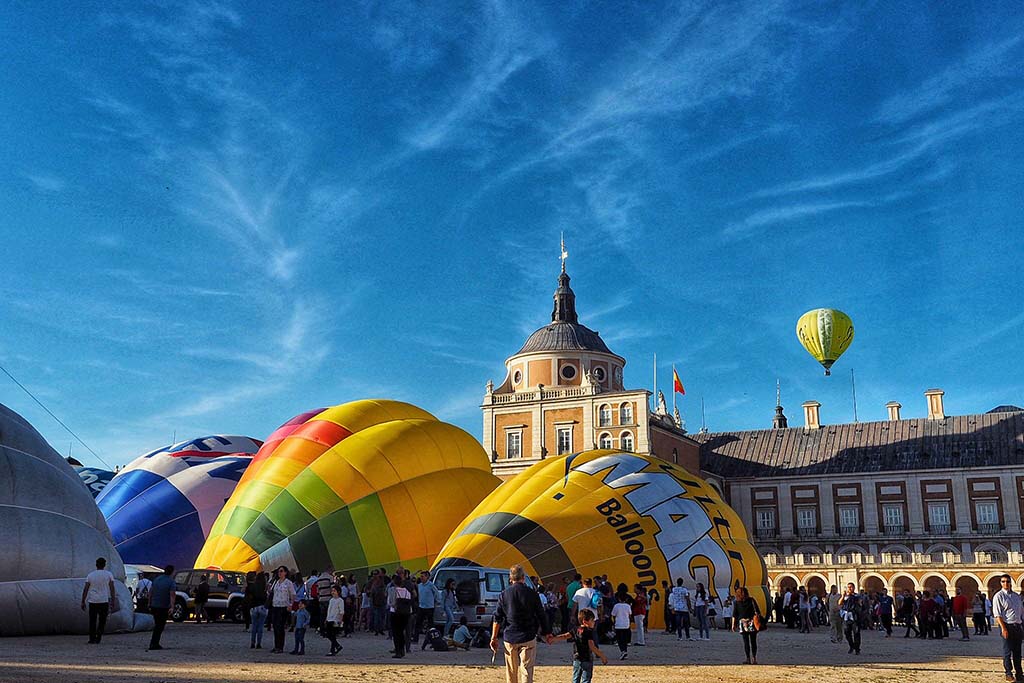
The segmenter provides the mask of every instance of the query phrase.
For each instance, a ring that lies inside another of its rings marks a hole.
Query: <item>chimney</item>
[[[818,401],[809,401],[802,404],[804,410],[805,422],[805,429],[816,429],[820,428],[820,424],[819,409],[821,405]]]
[[[900,412],[902,406],[899,402],[895,401],[891,401],[886,404],[886,406],[888,413],[888,417],[889,421],[898,421],[901,419]]]
[[[941,420],[945,419],[944,407],[943,402],[944,390],[937,389],[930,389],[925,392],[925,396],[927,400],[928,408],[928,420]]]

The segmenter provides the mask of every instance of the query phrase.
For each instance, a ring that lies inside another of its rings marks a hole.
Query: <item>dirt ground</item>
[[[149,633],[107,635],[99,646],[87,645],[85,636],[54,636],[0,639],[0,680],[4,683],[108,683],[126,681],[145,683],[205,683],[263,681],[302,683],[345,681],[382,681],[464,683],[503,682],[503,669],[491,664],[490,651],[446,652],[419,651],[418,645],[404,661],[391,660],[387,639],[360,633],[342,641],[345,649],[335,658],[324,657],[328,642],[311,633],[307,638],[307,656],[271,655],[272,634],[266,634],[263,650],[249,650],[249,635],[237,624],[171,624],[165,632],[162,651],[146,652]],[[773,626],[759,637],[759,666],[743,666],[742,642],[737,634],[713,631],[711,642],[678,642],[673,635],[649,634],[647,647],[630,647],[628,660],[620,662],[615,645],[603,646],[611,661],[595,668],[595,680],[621,682],[724,681],[812,681],[819,683],[858,681],[885,683],[998,681],[1002,679],[1000,638],[995,634],[960,643],[956,638],[939,641],[925,641],[865,632],[861,656],[847,655],[847,647],[831,644],[824,627],[805,635]],[[538,643],[537,683],[571,680],[571,649],[563,642],[548,646]]]

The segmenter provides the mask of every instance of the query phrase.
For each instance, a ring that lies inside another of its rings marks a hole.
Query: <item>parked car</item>
[[[236,623],[243,622],[242,601],[244,595],[245,575],[239,572],[194,569],[175,572],[174,579],[177,585],[176,599],[171,615],[172,620],[176,622],[184,621],[194,611],[194,595],[203,575],[208,576],[209,596],[206,608],[211,619],[222,617],[229,618]]]
[[[456,583],[455,591],[459,607],[454,616],[456,625],[462,615],[467,617],[467,625],[471,631],[480,628],[490,629],[501,592],[509,585],[509,568],[499,568],[460,566],[436,569],[432,575],[432,580],[442,594],[449,579],[454,579]],[[434,618],[435,623],[443,625],[446,619],[442,603],[435,607]],[[526,581],[533,588],[532,580],[527,576]]]

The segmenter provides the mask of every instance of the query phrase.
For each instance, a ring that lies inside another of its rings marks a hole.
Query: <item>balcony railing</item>
[[[818,532],[816,527],[799,527],[797,530],[797,536],[800,538],[813,538],[817,536]]]
[[[998,535],[1001,531],[1000,524],[996,523],[979,523],[977,526],[977,531],[979,534]]]
[[[906,529],[903,524],[887,524],[883,526],[882,531],[885,536],[897,537],[905,535]]]
[[[755,535],[757,539],[775,539],[778,534],[776,529],[770,528],[757,528],[755,531]]]
[[[934,535],[949,535],[951,532],[951,524],[930,524],[929,532]]]
[[[850,537],[859,536],[861,533],[859,526],[839,526],[839,535],[842,537]]]

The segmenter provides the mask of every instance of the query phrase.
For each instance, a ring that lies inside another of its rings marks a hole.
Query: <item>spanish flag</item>
[[[685,395],[685,390],[683,385],[673,365],[673,377],[674,391],[680,394]]]

